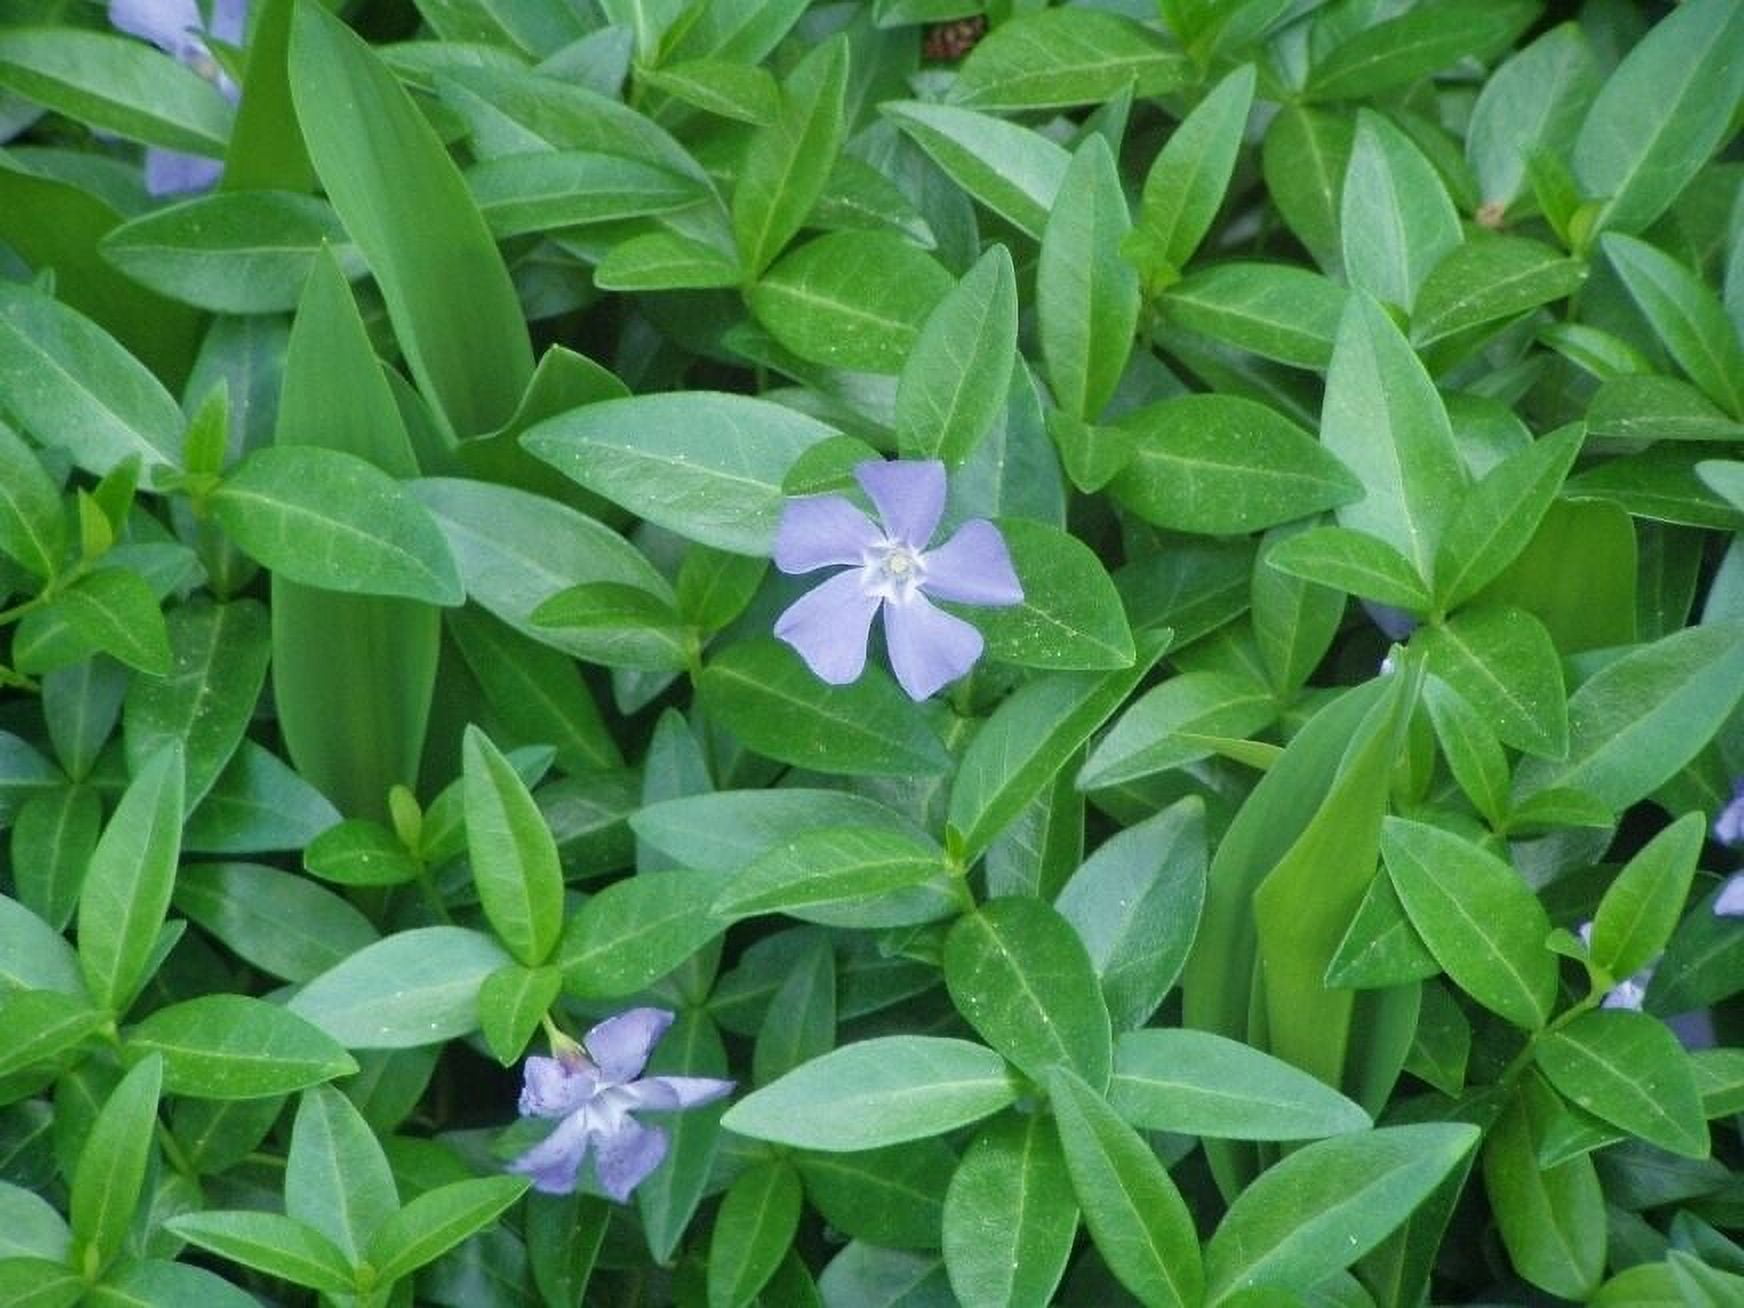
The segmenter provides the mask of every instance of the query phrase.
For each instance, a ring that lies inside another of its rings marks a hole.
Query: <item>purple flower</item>
[[[206,42],[207,36],[236,47],[244,38],[249,0],[213,0],[211,26],[206,25],[195,0],[109,0],[108,15],[112,25],[122,31],[149,41],[187,67],[214,83],[233,104],[239,97],[238,87],[217,65]],[[145,151],[145,180],[148,193],[157,196],[204,190],[212,186],[222,173],[222,161],[153,147]]]
[[[1714,915],[1729,917],[1744,917],[1744,871],[1731,875],[1723,886],[1713,905]]]
[[[778,530],[773,559],[780,571],[794,575],[833,565],[849,565],[789,606],[776,621],[773,634],[793,647],[822,681],[837,685],[853,682],[863,671],[871,619],[882,608],[886,642],[895,678],[912,699],[921,701],[968,671],[983,651],[984,641],[974,626],[933,606],[929,598],[1000,607],[1021,602],[1023,593],[999,529],[983,518],[965,522],[945,543],[930,551],[926,549],[943,513],[946,487],[944,465],[937,461],[864,462],[855,467],[855,477],[878,511],[878,524],[840,494],[788,500]]]
[[[644,1126],[630,1115],[634,1110],[672,1111],[699,1106],[723,1097],[734,1088],[734,1081],[674,1076],[640,1077],[650,1052],[674,1020],[671,1011],[637,1007],[593,1026],[580,1046],[569,1040],[554,1048],[557,1058],[529,1057],[524,1066],[524,1082],[518,1112],[559,1122],[547,1137],[510,1163],[507,1170],[532,1178],[535,1190],[564,1195],[576,1189],[580,1167],[591,1148],[599,1188],[620,1203],[663,1161],[667,1147],[667,1134],[658,1127]]]
[[[1715,841],[1732,848],[1744,847],[1744,776],[1735,781],[1732,797],[1716,817],[1711,829]]]
[[[1607,1009],[1628,1009],[1638,1011],[1642,1009],[1647,989],[1656,969],[1657,959],[1642,967],[1632,976],[1614,985],[1601,1002],[1601,1007]],[[1593,923],[1588,921],[1581,924],[1577,933],[1581,941],[1590,951]]]

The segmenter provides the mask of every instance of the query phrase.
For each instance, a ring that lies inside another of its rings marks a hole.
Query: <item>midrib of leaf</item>
[[[217,493],[226,501],[257,505],[276,514],[280,518],[279,528],[274,534],[281,545],[290,545],[284,529],[289,520],[318,528],[318,534],[325,534],[329,542],[327,556],[330,560],[333,537],[339,537],[350,543],[361,543],[368,552],[385,553],[409,565],[419,574],[435,585],[443,580],[429,569],[422,559],[400,547],[397,543],[354,526],[344,520],[326,516],[317,511],[280,498],[227,484]]]
[[[1511,960],[1497,948],[1495,940],[1468,911],[1458,896],[1442,884],[1428,864],[1418,860],[1413,852],[1408,857],[1423,875],[1423,885],[1432,890],[1482,944],[1486,955],[1510,978],[1527,1001],[1527,1008],[1535,1014],[1539,1013],[1539,1004],[1530,986]]]

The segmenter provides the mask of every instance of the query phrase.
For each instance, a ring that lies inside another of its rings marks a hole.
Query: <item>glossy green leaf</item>
[[[1687,267],[1658,248],[1632,237],[1614,232],[1603,235],[1601,249],[1641,311],[1681,369],[1712,400],[1735,418],[1744,417],[1744,345],[1718,297]]]
[[[646,163],[616,155],[582,151],[544,151],[513,154],[480,161],[467,171],[466,182],[479,213],[497,240],[588,224],[611,222],[666,213],[697,203],[705,194],[695,179]]]
[[[1064,1067],[1052,1071],[1046,1086],[1071,1181],[1095,1246],[1117,1280],[1148,1305],[1183,1306],[1201,1303],[1205,1284],[1197,1236],[1185,1201],[1154,1152],[1095,1091]]]
[[[201,862],[184,867],[178,875],[173,901],[176,908],[247,962],[269,974],[293,982],[307,982],[379,938],[368,919],[344,899],[304,877],[257,864],[236,862]]]
[[[1578,24],[1566,21],[1548,30],[1499,65],[1484,86],[1472,108],[1465,148],[1485,207],[1507,211],[1528,187],[1527,164],[1534,153],[1544,149],[1561,157],[1571,147],[1581,119],[1598,85],[1598,70],[1588,40]]]
[[[156,1141],[154,1131],[163,1072],[162,1059],[149,1056],[124,1075],[93,1118],[81,1145],[71,1179],[69,1216],[73,1240],[68,1262],[95,1277],[119,1255],[133,1222]]]
[[[1312,528],[1278,542],[1267,551],[1264,563],[1281,572],[1409,611],[1425,612],[1431,603],[1429,594],[1411,561],[1385,541],[1365,531],[1330,526]]]
[[[1276,716],[1276,703],[1268,690],[1245,679],[1214,671],[1190,671],[1150,689],[1132,704],[1095,746],[1078,777],[1080,787],[1089,790],[1112,786],[1188,764],[1210,753],[1209,737],[1245,738],[1266,725]]]
[[[1571,296],[1583,282],[1587,273],[1579,261],[1565,257],[1552,247],[1520,236],[1469,235],[1463,244],[1452,247],[1434,265],[1421,282],[1411,314],[1411,339],[1421,347],[1468,330],[1520,314]]]
[[[723,876],[714,872],[677,870],[652,873],[617,881],[591,898],[566,924],[556,959],[563,971],[566,990],[577,996],[611,998],[632,994],[671,971],[726,928],[726,921],[711,909],[724,884]]]
[[[146,980],[170,901],[180,849],[180,831],[184,809],[184,767],[181,747],[171,744],[136,774],[116,807],[92,855],[80,895],[78,919],[79,961],[93,1001],[117,1014],[123,1013]]]
[[[58,489],[33,452],[12,429],[0,421],[0,552],[40,579],[49,579],[60,569],[67,538]],[[1013,299],[1013,329],[1015,333],[1015,303]]]
[[[1551,927],[1543,909],[1517,872],[1494,855],[1449,831],[1391,816],[1383,824],[1381,843],[1387,869],[1414,927],[1444,970],[1468,994],[1515,1025],[1530,1029],[1544,1026],[1557,991],[1555,958],[1543,945]]]
[[[807,1063],[773,1083],[737,1101],[722,1120],[727,1129],[755,1138],[824,1151],[862,1150],[937,1135],[988,1116],[1014,1101],[1018,1091],[1002,1057],[983,1047],[960,1039],[923,1036],[890,1036],[854,1043]]]
[[[742,267],[748,277],[760,275],[801,227],[826,182],[846,131],[844,99],[850,58],[845,41],[820,43],[789,75],[782,89],[782,105],[774,121],[753,135],[733,191],[733,228]]]
[[[1363,27],[1315,64],[1307,89],[1314,98],[1331,99],[1366,97],[1401,87],[1471,57],[1483,58],[1505,47],[1536,17],[1537,7],[1528,0],[1434,0]]]
[[[1706,830],[1700,813],[1688,813],[1664,829],[1632,856],[1607,889],[1594,915],[1590,947],[1593,961],[1616,979],[1628,978],[1653,961],[1672,934],[1686,900]]]
[[[1253,99],[1256,77],[1253,66],[1247,64],[1225,76],[1178,125],[1147,171],[1133,240],[1143,254],[1140,267],[1147,267],[1154,258],[1165,274],[1183,269],[1207,233],[1225,197]]]
[[[313,446],[281,445],[256,451],[214,492],[211,503],[219,520],[239,546],[277,574],[304,585],[327,590],[410,598],[436,604],[457,604],[465,597],[454,561],[439,528],[427,513],[392,477],[354,455]]]
[[[1378,1243],[1410,1214],[1477,1143],[1478,1128],[1461,1123],[1424,1123],[1345,1135],[1307,1145],[1268,1170],[1232,1204],[1206,1248],[1206,1276],[1212,1301],[1223,1300],[1240,1287],[1271,1285],[1287,1288],[1314,1284],[1347,1266]]]
[[[1590,1012],[1544,1037],[1535,1047],[1534,1058],[1548,1079],[1571,1103],[1661,1148],[1688,1157],[1705,1158],[1711,1149],[1697,1088],[1687,1056],[1668,1027],[1655,1018],[1623,1009]]]
[[[1114,160],[1105,140],[1094,134],[1080,146],[1062,178],[1059,195],[1042,235],[1036,290],[1041,347],[1053,396],[1064,413],[1084,421],[1094,421],[1112,396],[1130,352],[1140,301],[1138,276],[1119,250],[1131,225]]]
[[[361,1261],[373,1235],[399,1206],[393,1175],[378,1140],[351,1101],[331,1087],[317,1087],[302,1094],[294,1119],[286,1159],[284,1187],[286,1213],[327,1237],[354,1263]]]
[[[171,1229],[180,1237],[223,1258],[279,1278],[332,1294],[350,1294],[355,1286],[355,1274],[344,1254],[327,1238],[299,1221],[270,1212],[211,1210],[180,1215],[172,1220]]]
[[[894,830],[871,826],[822,826],[777,844],[737,872],[714,903],[714,911],[726,919],[778,912],[809,921],[861,926],[906,924],[949,913],[954,898],[940,882],[948,871],[943,851],[934,844]],[[896,893],[924,889],[922,894]]]
[[[52,611],[90,649],[100,651],[148,676],[161,677],[171,672],[173,656],[165,623],[151,587],[138,573],[121,567],[102,567],[83,576],[54,600]]]
[[[329,1037],[303,1019],[274,1004],[234,994],[212,994],[159,1009],[125,1033],[129,1055],[162,1055],[164,1089],[170,1093],[210,1099],[249,1099],[290,1093],[356,1071],[357,1064]]]
[[[364,42],[318,4],[299,4],[293,17],[289,67],[293,101],[317,174],[342,222],[366,259],[380,287],[413,376],[450,431],[467,436],[492,430],[510,416],[533,371],[528,337],[509,278],[458,170],[415,105],[380,59]]]
[[[432,926],[398,932],[364,948],[309,983],[286,1006],[349,1049],[397,1049],[437,1043],[471,1032],[477,1026],[477,993],[485,977],[509,960],[491,937],[457,926]]]
[[[452,1182],[419,1194],[385,1221],[369,1241],[368,1260],[383,1282],[390,1283],[431,1262],[490,1223],[526,1192],[529,1183],[521,1177],[496,1176]]]
[[[895,419],[898,448],[906,457],[939,458],[952,468],[962,463],[984,437],[1005,404],[1012,375],[1018,324],[1017,288],[1011,257],[1003,244],[991,247],[953,289],[939,299],[922,323],[898,380]]]
[[[1012,19],[979,43],[965,61],[951,94],[955,102],[981,110],[1006,111],[1065,107],[1108,100],[1132,83],[1136,95],[1154,96],[1177,89],[1188,80],[1189,62],[1159,33],[1131,19],[1094,9],[1072,14],[1042,9]]]
[[[1344,266],[1353,288],[1400,310],[1411,311],[1426,277],[1462,240],[1456,213],[1437,173],[1411,140],[1387,119],[1369,110],[1359,110],[1355,135],[1342,190],[1340,226]]]
[[[1057,143],[1025,127],[979,112],[950,105],[901,100],[882,103],[878,111],[897,123],[963,190],[1034,239],[1041,238],[1071,158]]]
[[[1157,299],[1158,308],[1167,322],[1273,361],[1321,371],[1328,365],[1348,293],[1330,279],[1311,270],[1287,264],[1240,261],[1214,264],[1194,271],[1170,287]]]
[[[984,634],[986,657],[1017,665],[1072,670],[1123,668],[1135,658],[1133,639],[1117,589],[1095,553],[1079,539],[1052,526],[1028,519],[1005,517],[997,522],[1024,592],[1020,604],[996,607],[965,606],[960,613]]]
[[[1415,644],[1423,650],[1430,672],[1446,681],[1486,718],[1500,740],[1542,758],[1561,758],[1568,747],[1568,718],[1558,654],[1547,630],[1529,613],[1518,608],[1473,607],[1427,632]]]
[[[563,918],[563,878],[555,842],[533,798],[502,754],[483,732],[469,726],[464,743],[464,789],[468,846],[474,881],[488,921],[510,952],[529,967],[543,962],[557,942]]]
[[[969,1308],[1047,1308],[1066,1267],[1078,1225],[1078,1208],[1058,1138],[1048,1118],[1034,1114],[1000,1116],[979,1133],[952,1174],[944,1198],[942,1244],[951,1287],[958,1301]]]
[[[740,1175],[724,1196],[711,1237],[708,1266],[708,1308],[739,1308],[753,1301],[774,1274],[796,1230],[801,1215],[802,1191],[799,1176],[791,1164],[781,1161],[761,1164]]]
[[[1323,271],[1333,275],[1342,271],[1340,228],[1342,193],[1355,130],[1350,116],[1292,104],[1279,112],[1267,130],[1261,160],[1266,185],[1286,224],[1311,253]]]

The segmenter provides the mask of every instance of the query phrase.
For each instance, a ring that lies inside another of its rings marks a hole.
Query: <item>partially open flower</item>
[[[509,1170],[532,1178],[535,1190],[563,1195],[576,1189],[582,1162],[592,1152],[596,1177],[603,1192],[621,1203],[660,1164],[667,1150],[667,1135],[661,1128],[643,1125],[630,1115],[636,1110],[673,1111],[699,1106],[723,1097],[733,1089],[735,1082],[710,1078],[641,1075],[651,1050],[674,1020],[671,1011],[638,1007],[593,1026],[579,1046],[570,1041],[554,1050],[556,1058],[530,1057],[526,1060],[519,1113],[559,1122],[549,1135],[510,1163]]]
[[[945,466],[939,461],[865,462],[856,466],[855,477],[875,505],[881,522],[875,523],[843,495],[796,498],[785,505],[773,558],[779,570],[794,575],[833,565],[849,565],[792,604],[776,621],[774,634],[794,648],[817,676],[829,684],[851,683],[863,673],[871,620],[881,610],[892,669],[901,687],[915,700],[924,699],[968,671],[983,651],[983,637],[972,625],[933,606],[928,597],[979,605],[1000,606],[1019,603],[1024,596],[1002,536],[992,523],[983,519],[967,521],[942,546],[926,550],[945,508]]]

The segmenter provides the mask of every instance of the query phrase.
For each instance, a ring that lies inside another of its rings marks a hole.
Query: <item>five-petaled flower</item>
[[[668,1145],[664,1130],[639,1123],[630,1115],[635,1110],[672,1111],[700,1106],[727,1095],[735,1085],[734,1081],[680,1076],[640,1076],[650,1052],[674,1020],[671,1011],[638,1007],[608,1019],[591,1028],[580,1046],[568,1040],[554,1046],[555,1058],[528,1057],[518,1109],[522,1115],[558,1121],[551,1134],[509,1163],[508,1170],[531,1178],[537,1191],[564,1195],[576,1189],[581,1165],[591,1149],[596,1179],[604,1193],[621,1203],[663,1161]]]
[[[856,466],[854,476],[879,513],[876,524],[843,495],[808,496],[787,501],[777,533],[773,560],[782,572],[796,574],[834,565],[849,565],[791,604],[776,620],[774,634],[794,648],[822,681],[839,685],[855,681],[863,672],[871,620],[881,609],[888,653],[896,679],[911,698],[921,701],[968,671],[983,651],[983,638],[973,625],[932,605],[930,598],[999,607],[1022,602],[1023,593],[1001,533],[986,519],[967,520],[943,545],[927,550],[945,508],[945,467],[938,461],[867,461]]]
[[[113,27],[151,42],[177,61],[213,83],[233,103],[240,94],[234,82],[220,70],[207,44],[208,37],[237,47],[244,39],[249,0],[212,0],[210,24],[205,21],[196,0],[109,0],[108,15]],[[157,148],[148,148],[145,157],[145,179],[147,191],[155,196],[206,190],[220,177],[224,165],[218,160]]]

